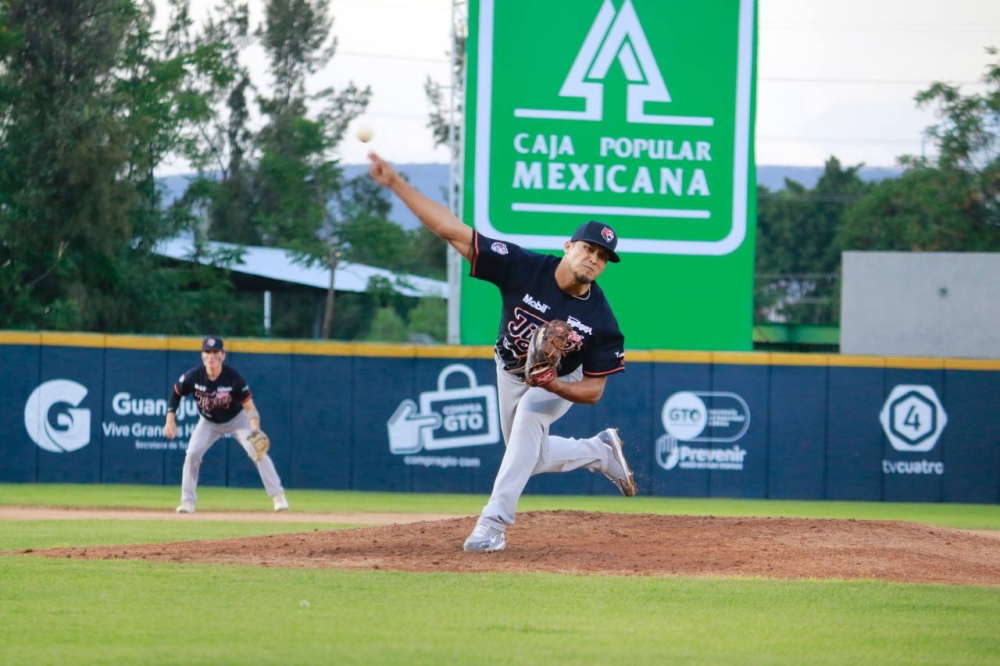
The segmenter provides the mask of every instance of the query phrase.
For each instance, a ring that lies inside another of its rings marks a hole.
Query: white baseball
[[[355,133],[358,140],[364,143],[368,142],[372,139],[373,135],[373,131],[368,125],[363,125],[358,127]]]

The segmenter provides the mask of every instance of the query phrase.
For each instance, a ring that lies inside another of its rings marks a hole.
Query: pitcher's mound
[[[508,528],[507,551],[488,554],[464,553],[461,545],[475,524],[474,516],[363,528],[208,541],[103,547],[50,549],[32,554],[60,557],[96,559],[130,559],[278,567],[373,569],[409,571],[484,572],[534,572],[658,576],[735,576],[803,579],[875,579],[899,582],[1000,585],[1000,538],[995,534],[949,529],[904,522],[773,518],[732,518],[563,511],[539,511],[520,514],[515,525]]]

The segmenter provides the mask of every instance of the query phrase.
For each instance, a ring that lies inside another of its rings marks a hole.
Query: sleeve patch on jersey
[[[491,249],[494,253],[502,255],[507,255],[509,252],[507,245],[504,242],[496,241],[491,244]]]

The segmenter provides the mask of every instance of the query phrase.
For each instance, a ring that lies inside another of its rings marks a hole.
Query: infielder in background
[[[397,195],[430,231],[449,243],[471,264],[471,276],[494,283],[500,290],[503,304],[496,348],[497,377],[501,426],[506,448],[491,495],[463,549],[470,552],[502,551],[506,546],[505,527],[514,523],[517,502],[531,476],[545,472],[563,472],[583,468],[606,475],[627,497],[636,494],[635,480],[624,456],[618,431],[612,427],[584,440],[549,435],[549,427],[575,403],[596,403],[602,397],[608,376],[624,370],[624,338],[603,292],[595,281],[609,262],[618,263],[617,237],[609,226],[594,221],[583,224],[565,244],[562,258],[532,252],[510,243],[485,237],[462,222],[446,208],[421,194],[375,153],[369,153],[371,178]],[[528,386],[524,380],[525,358],[532,332],[555,318],[568,321],[579,336],[573,347],[563,356],[558,376],[541,386]]]
[[[193,367],[182,375],[174,385],[169,398],[165,424],[163,430],[164,436],[172,440],[177,434],[176,413],[182,397],[192,394],[201,415],[188,444],[182,474],[181,502],[176,511],[180,513],[194,513],[197,500],[197,487],[202,459],[211,446],[222,436],[229,434],[239,442],[253,461],[255,451],[247,436],[260,428],[260,415],[253,401],[251,392],[241,374],[224,363],[226,356],[223,340],[217,337],[208,337],[203,340],[201,356],[202,366]],[[280,478],[270,457],[266,453],[255,464],[267,493],[273,500],[275,512],[289,509]]]

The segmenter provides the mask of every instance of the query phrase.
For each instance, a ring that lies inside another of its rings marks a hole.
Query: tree
[[[934,106],[941,122],[927,129],[926,135],[939,146],[937,157],[903,156],[900,161],[906,170],[900,178],[881,183],[850,211],[838,239],[839,248],[845,250],[963,251],[1000,251],[1000,94],[1000,57],[987,68],[982,80],[988,86],[984,93],[963,95],[958,87],[938,82],[916,96],[918,106]],[[987,52],[996,58],[1000,53],[992,47]]]
[[[174,233],[172,218],[162,215],[153,172],[165,157],[182,147],[189,124],[210,112],[203,100],[184,89],[190,72],[211,70],[213,61],[209,52],[172,51],[152,31],[153,6],[122,0],[0,0],[0,325],[12,328],[77,329],[116,332],[155,331],[169,322],[176,276],[163,269],[151,250],[158,240]]]
[[[439,342],[444,342],[447,338],[447,300],[440,298],[425,297],[420,299],[415,307],[410,310],[408,317],[409,322],[408,330],[411,335],[426,335]]]
[[[176,206],[179,210],[195,212],[191,223],[199,236],[251,245],[260,244],[260,234],[253,224],[252,165],[255,159],[255,136],[250,126],[250,104],[254,88],[249,70],[241,61],[242,51],[253,41],[248,4],[237,0],[222,0],[206,19],[200,31],[194,31],[189,15],[189,0],[170,0],[175,17],[176,28],[167,35],[172,48],[207,51],[217,57],[217,67],[190,80],[189,90],[207,100],[212,112],[198,123],[190,140],[185,144],[182,155],[190,161],[197,174]]]
[[[988,208],[981,199],[982,193],[972,186],[974,180],[968,172],[952,167],[938,168],[928,165],[912,165],[898,178],[885,181],[874,187],[871,193],[849,210],[837,240],[838,249],[870,251],[995,251],[1000,249],[1000,227],[988,221]]]
[[[830,306],[834,301],[841,254],[833,242],[850,206],[864,195],[870,187],[858,175],[861,165],[844,168],[834,156],[826,162],[823,174],[811,190],[794,181],[786,180],[785,189],[773,193],[761,186],[758,191],[756,282],[755,308],[758,320],[787,321],[798,323],[832,323],[836,318],[836,310]]]
[[[274,97],[261,100],[261,108],[268,120],[260,136],[261,156],[256,187],[257,221],[266,243],[291,248],[304,264],[321,264],[330,270],[330,277],[321,334],[324,339],[330,336],[334,307],[334,276],[343,252],[341,246],[341,220],[329,203],[341,188],[342,174],[332,153],[343,137],[349,123],[364,111],[372,94],[369,88],[361,89],[352,83],[339,93],[331,88],[306,96],[306,80],[334,56],[336,40],[331,37],[332,20],[327,0],[269,0],[266,6],[266,19],[258,32],[269,60],[269,68],[274,80]],[[308,118],[310,103],[319,109],[315,119]]]
[[[439,237],[422,225],[408,232],[410,240],[412,265],[407,271],[439,280],[447,280],[447,253],[449,246],[441,241]]]
[[[409,338],[405,322],[391,306],[384,306],[378,310],[373,321],[368,335],[366,339],[370,341],[389,342],[407,342]]]
[[[446,85],[427,77],[424,85],[425,95],[431,107],[427,128],[431,128],[435,146],[461,145],[464,108],[463,97],[460,93],[465,90],[465,68],[467,35],[462,31],[457,31],[453,45],[454,57],[452,64],[452,80]],[[452,105],[452,94],[457,102]]]

